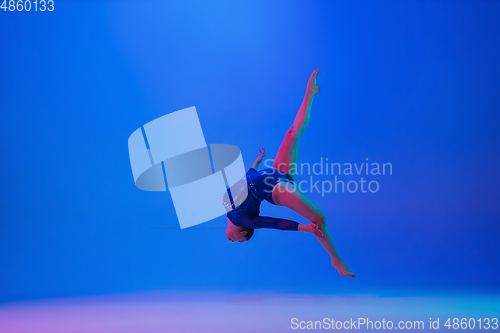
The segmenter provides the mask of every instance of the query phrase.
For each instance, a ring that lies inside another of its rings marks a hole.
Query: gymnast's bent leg
[[[317,237],[317,239],[330,256],[331,260],[332,266],[338,270],[341,275],[356,277],[350,270],[337,252],[334,245],[323,213],[295,184],[286,182],[279,182],[274,188],[272,193],[274,202],[278,205],[288,207],[318,226],[324,237]]]

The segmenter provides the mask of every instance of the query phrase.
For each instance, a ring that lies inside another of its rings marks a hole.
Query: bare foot
[[[354,278],[356,277],[347,266],[343,260],[339,257],[337,258],[339,259],[332,259],[332,266],[337,269],[342,276],[351,276]]]
[[[310,224],[306,226],[306,231],[313,234],[318,237],[323,238],[324,238],[323,233],[319,229],[318,225],[314,224],[315,223],[310,223]]]
[[[308,82],[308,86],[307,89],[310,95],[313,96],[314,96],[321,91],[320,90],[319,86],[316,83],[317,73],[318,75],[319,68],[313,72]]]

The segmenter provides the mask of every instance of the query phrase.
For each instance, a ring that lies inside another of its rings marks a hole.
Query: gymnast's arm
[[[258,168],[263,158],[266,154],[265,153],[265,149],[263,148],[259,150],[259,154],[255,161],[253,163],[251,167],[252,168],[256,170],[258,170]]]
[[[285,219],[262,216],[248,215],[242,215],[239,219],[242,225],[248,228],[256,229],[263,228],[267,228],[283,230],[300,231],[311,233],[323,238],[323,235],[319,229],[317,225],[312,223],[308,225],[301,224],[290,220]]]

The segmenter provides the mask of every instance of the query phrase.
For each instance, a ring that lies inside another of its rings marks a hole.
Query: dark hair
[[[254,229],[252,228],[246,228],[245,226],[245,229],[247,232],[246,236],[245,234],[245,238],[247,241],[253,236],[254,232]]]

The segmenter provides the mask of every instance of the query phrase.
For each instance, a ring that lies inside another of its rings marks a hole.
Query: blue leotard
[[[224,195],[223,202],[227,212],[227,216],[232,223],[237,226],[243,226],[249,228],[271,228],[283,230],[298,230],[298,223],[290,220],[263,216],[259,216],[261,203],[264,199],[272,204],[275,204],[272,199],[272,191],[275,185],[280,182],[293,182],[293,178],[288,174],[274,168],[269,168],[258,171],[251,167],[244,178],[234,184]]]

